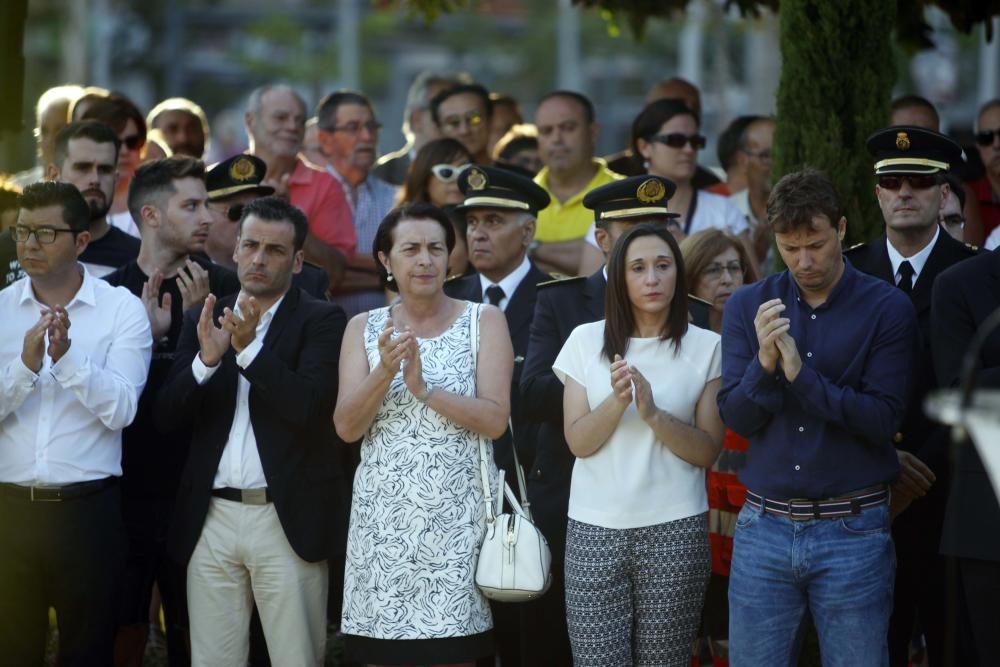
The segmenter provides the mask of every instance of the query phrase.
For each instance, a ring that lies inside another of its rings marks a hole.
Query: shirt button
[[[805,427],[801,426],[797,428],[799,432],[804,432],[804,428]]]
[[[794,468],[797,471],[801,470],[800,469],[800,465],[795,465]]]
[[[812,314],[811,317],[812,320],[815,320],[816,319],[816,315],[814,314]]]
[[[813,355],[813,353],[811,352],[807,352],[807,357],[811,358]]]

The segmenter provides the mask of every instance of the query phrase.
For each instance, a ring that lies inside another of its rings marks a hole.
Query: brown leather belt
[[[889,501],[889,491],[886,485],[877,485],[844,496],[819,500],[806,499],[772,500],[748,490],[746,496],[746,503],[757,509],[763,508],[765,512],[788,517],[796,521],[841,517],[855,515],[868,508],[884,504]]]

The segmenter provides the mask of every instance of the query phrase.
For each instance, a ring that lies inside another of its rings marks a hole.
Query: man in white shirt
[[[142,303],[123,288],[115,288],[85,272],[77,260],[89,242],[90,207],[77,189],[68,183],[42,182],[27,186],[19,201],[19,216],[15,232],[19,260],[27,276],[0,293],[0,306],[7,335],[0,338],[0,533],[6,537],[0,558],[0,652],[6,665],[37,665],[43,661],[50,605],[57,611],[60,634],[59,663],[63,665],[110,665],[116,621],[117,583],[124,545],[118,482],[121,472],[121,430],[133,420],[147,375],[153,337]]]
[[[277,665],[313,665],[322,663],[326,640],[327,559],[343,551],[346,534],[347,485],[343,480],[331,418],[337,390],[337,365],[346,318],[339,306],[313,299],[292,284],[292,274],[300,271],[308,224],[301,211],[280,197],[266,197],[245,204],[235,253],[241,292],[221,299],[210,293],[203,308],[187,312],[171,373],[156,403],[159,423],[192,427],[194,436],[181,481],[168,541],[171,557],[186,567],[193,665],[246,666],[251,609],[256,601],[271,660]]]

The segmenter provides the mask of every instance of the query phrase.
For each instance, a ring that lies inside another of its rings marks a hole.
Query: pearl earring
[[[391,273],[387,273],[387,282],[392,282],[393,280],[393,276]]]

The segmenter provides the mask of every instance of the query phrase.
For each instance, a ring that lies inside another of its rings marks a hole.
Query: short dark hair
[[[83,120],[69,123],[60,129],[57,133],[54,140],[54,159],[57,166],[61,166],[67,157],[69,152],[68,145],[72,139],[86,138],[98,144],[113,143],[116,161],[121,144],[116,132],[107,124],[94,120]]]
[[[539,149],[537,128],[532,124],[515,124],[500,138],[494,146],[493,155],[494,160],[500,162],[507,161],[523,150],[530,149]]]
[[[153,202],[162,209],[164,196],[168,198],[177,192],[173,181],[188,178],[205,179],[205,165],[201,160],[183,155],[178,155],[148,162],[138,167],[129,186],[128,197],[128,209],[134,220],[141,221],[141,207]]]
[[[309,229],[306,215],[298,208],[282,197],[272,195],[256,199],[244,205],[239,224],[241,236],[244,223],[248,217],[252,215],[258,219],[270,222],[286,222],[292,225],[294,229],[294,236],[293,245],[296,251],[302,250]]]
[[[674,117],[680,115],[690,115],[695,121],[696,125],[700,125],[698,117],[682,100],[670,98],[663,98],[650,103],[637,115],[632,124],[631,139],[631,147],[635,155],[640,155],[638,144],[639,139],[647,140],[659,133],[661,126]]]
[[[895,99],[891,102],[890,115],[899,110],[913,108],[923,108],[930,112],[934,119],[936,124],[940,125],[940,120],[938,112],[934,104],[924,97],[914,94],[906,94]]]
[[[338,90],[323,97],[317,105],[315,112],[319,129],[327,131],[332,130],[338,108],[343,105],[360,105],[368,108],[374,115],[374,108],[369,99],[361,92],[349,90]]]
[[[69,183],[56,181],[42,181],[27,185],[17,199],[17,209],[32,211],[52,206],[61,206],[63,219],[71,230],[76,234],[89,229],[90,221],[90,207],[80,191],[73,185]]]
[[[139,110],[137,106],[128,98],[118,93],[112,93],[106,97],[95,99],[88,109],[82,114],[80,120],[92,119],[100,121],[108,125],[117,133],[123,133],[129,119],[133,120],[136,126],[141,145],[145,144],[147,133],[147,127],[144,115]]]
[[[757,115],[743,115],[736,118],[730,123],[718,137],[717,150],[717,155],[721,167],[727,172],[733,165],[738,151],[746,148],[746,132],[755,121],[766,119],[768,117]]]
[[[682,254],[675,238],[665,227],[642,223],[631,228],[620,237],[611,251],[607,267],[608,282],[605,297],[605,321],[603,355],[612,363],[616,354],[625,357],[629,344],[629,340],[635,333],[636,325],[625,278],[627,250],[636,239],[648,236],[656,236],[665,242],[670,248],[675,260],[676,278],[675,287],[667,318],[660,336],[661,340],[672,340],[675,355],[688,328],[688,291]]]
[[[372,253],[378,274],[384,287],[392,291],[398,292],[398,286],[395,281],[388,281],[388,274],[379,257],[379,252],[389,255],[393,242],[393,234],[396,227],[404,220],[432,220],[438,223],[445,231],[446,245],[449,255],[454,248],[456,241],[455,228],[446,213],[440,209],[426,202],[416,202],[402,205],[390,211],[383,219],[378,228],[373,242]]]
[[[826,217],[835,229],[844,213],[840,198],[832,181],[823,173],[813,168],[807,168],[800,171],[790,173],[781,178],[773,188],[768,198],[766,212],[768,222],[775,233],[786,233],[797,229],[810,228],[814,218],[821,215]]]
[[[948,184],[952,193],[956,196],[959,202],[960,209],[964,211],[966,199],[966,193],[962,184],[959,178],[949,171],[944,177],[943,182]]]
[[[430,109],[435,125],[440,126],[441,122],[439,111],[441,104],[448,99],[456,95],[463,94],[472,94],[480,97],[484,106],[486,118],[490,118],[492,115],[493,104],[490,98],[490,92],[480,84],[472,83],[470,84],[461,84],[447,88],[437,93],[430,101]]]
[[[568,98],[576,102],[582,109],[584,113],[585,120],[588,125],[594,123],[596,119],[595,107],[590,99],[582,93],[563,89],[559,89],[548,93],[541,98],[538,103],[538,108],[547,100],[558,97]]]

